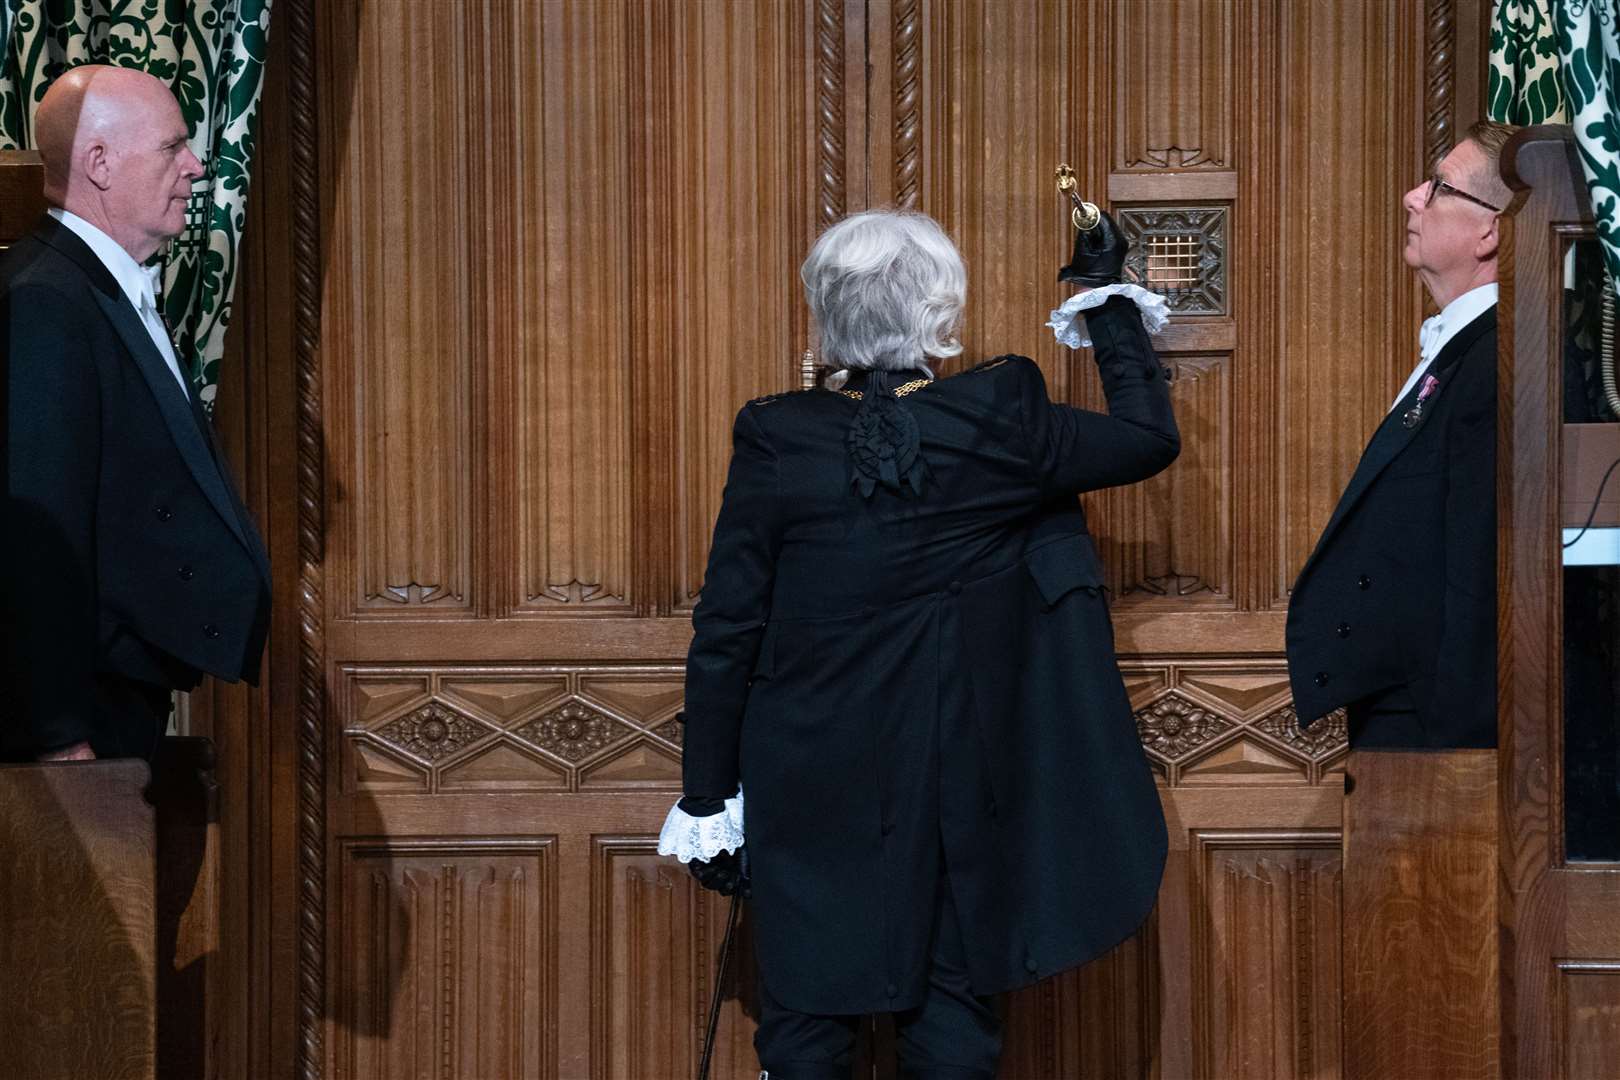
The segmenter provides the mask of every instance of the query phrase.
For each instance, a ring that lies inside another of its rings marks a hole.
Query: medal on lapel
[[[1404,427],[1409,429],[1414,427],[1421,422],[1425,405],[1439,387],[1439,380],[1432,375],[1427,375],[1423,382],[1414,405],[1404,413],[1402,421]]]

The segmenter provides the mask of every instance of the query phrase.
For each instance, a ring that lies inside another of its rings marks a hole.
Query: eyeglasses
[[[1427,182],[1428,189],[1424,204],[1425,208],[1429,207],[1433,202],[1437,194],[1442,191],[1487,209],[1495,213],[1501,213],[1503,208],[1496,206],[1449,183],[1437,175],[1431,175]]]

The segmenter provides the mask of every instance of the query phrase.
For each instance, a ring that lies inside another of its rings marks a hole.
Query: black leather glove
[[[706,861],[694,859],[687,864],[690,873],[702,887],[726,896],[740,893],[745,898],[751,897],[751,884],[748,872],[746,845],[742,845],[734,852],[719,852],[711,859]]]
[[[1059,280],[1093,287],[1119,283],[1130,244],[1107,212],[1100,212],[1099,222],[1092,230],[1077,231],[1071,262],[1059,270]]]

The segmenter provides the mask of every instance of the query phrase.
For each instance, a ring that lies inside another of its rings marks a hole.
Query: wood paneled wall
[[[1400,197],[1467,119],[1480,82],[1456,56],[1483,52],[1472,0],[1015,0],[489,0],[289,1],[278,10],[237,342],[245,379],[221,392],[277,568],[270,687],[201,717],[222,734],[222,777],[251,787],[225,802],[241,873],[266,884],[228,905],[238,971],[222,1071],[252,1076],[675,1077],[694,1071],[726,909],[653,851],[658,825],[679,788],[681,667],[739,404],[798,384],[810,333],[795,271],[818,230],[852,209],[893,204],[931,212],[961,244],[971,275],[962,365],[1007,350],[1035,356],[1058,397],[1098,405],[1096,377],[1043,328],[1073,236],[1050,179],[1060,160],[1141,235],[1192,238],[1200,284],[1162,339],[1186,444],[1172,471],[1089,504],[1114,590],[1122,662],[1144,745],[1161,778],[1174,849],[1158,910],[1142,933],[1096,964],[1021,992],[1010,1007],[1007,1077],[1339,1075],[1341,722],[1298,731],[1280,650],[1287,589],[1413,354],[1421,295],[1400,264]],[[752,1077],[750,986],[728,986],[716,1075]]]

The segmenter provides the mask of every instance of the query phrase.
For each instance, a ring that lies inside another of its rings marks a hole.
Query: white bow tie
[[[148,266],[143,265],[141,269],[143,276],[142,301],[147,308],[157,311],[156,297],[162,278],[162,267],[160,263]]]
[[[1439,350],[1438,345],[1443,329],[1443,322],[1441,316],[1437,315],[1424,320],[1420,329],[1420,353],[1424,362],[1432,361]]]

